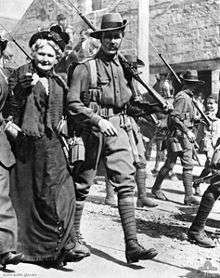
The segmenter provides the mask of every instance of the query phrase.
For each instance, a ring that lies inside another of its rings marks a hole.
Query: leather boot
[[[189,206],[192,205],[199,205],[200,203],[200,201],[196,199],[193,195],[192,185],[193,181],[192,170],[189,170],[183,169],[183,174],[182,174],[184,189],[185,187],[185,193],[184,204]]]
[[[137,169],[136,172],[136,179],[138,195],[137,202],[137,207],[145,207],[143,206],[150,207],[156,207],[157,205],[157,204],[150,200],[147,196],[145,183],[146,181],[146,170],[144,169]]]
[[[167,200],[167,198],[161,189],[161,186],[164,179],[168,176],[170,169],[164,165],[160,170],[158,174],[156,179],[152,188],[152,194],[153,194],[155,198],[162,200]]]
[[[0,257],[0,264],[4,267],[2,268],[6,268],[7,263],[8,264],[12,264],[16,265],[21,262],[23,258],[23,254],[22,253],[6,252],[8,253],[1,254]]]
[[[215,245],[213,241],[207,237],[207,236],[204,231],[205,227],[205,224],[209,214],[213,207],[215,202],[218,198],[220,194],[219,193],[218,185],[217,187],[210,185],[203,195],[197,214],[188,232],[188,237],[190,241],[202,247],[209,248],[215,247]]]
[[[131,240],[127,242],[126,247],[126,255],[127,263],[132,263],[137,262],[140,260],[146,260],[154,258],[158,253],[154,248],[149,249],[145,249],[144,247],[139,244],[137,240]]]
[[[116,202],[114,194],[114,190],[112,185],[110,181],[109,182],[108,178],[105,179],[106,183],[106,193],[105,204],[108,205],[112,206],[116,206]]]
[[[91,255],[89,248],[83,243],[82,237],[80,231],[80,227],[82,215],[84,207],[84,201],[76,201],[76,207],[74,223],[74,228],[72,232],[72,242],[76,245],[71,249],[71,253],[73,253],[69,256],[73,257],[75,253],[75,256],[76,260],[79,260],[79,258],[83,258]]]
[[[64,263],[69,262],[76,262],[82,260],[82,259],[91,255],[91,253],[88,247],[84,244],[81,236],[79,235],[77,235],[74,241],[75,242],[75,246],[71,249],[64,252],[64,257],[63,261]]]
[[[208,238],[208,237],[204,230],[197,232],[189,230],[188,233],[188,238],[190,242],[200,246],[201,247],[208,248],[212,248],[216,247],[214,241],[210,238]]]

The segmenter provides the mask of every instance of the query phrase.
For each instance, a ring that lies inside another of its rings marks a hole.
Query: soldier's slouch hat
[[[197,83],[199,85],[204,85],[205,83],[205,81],[201,80],[198,79],[198,75],[197,71],[191,70],[187,70],[187,71],[181,74],[180,77],[184,82],[189,83]]]
[[[101,23],[101,27],[100,29],[90,33],[90,36],[96,38],[96,39],[100,39],[103,32],[107,32],[111,31],[120,30],[124,31],[125,28],[128,22],[125,18],[124,21],[119,13],[109,13],[103,15]]]

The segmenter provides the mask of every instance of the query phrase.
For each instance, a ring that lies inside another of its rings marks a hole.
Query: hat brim
[[[99,39],[101,38],[102,34],[103,33],[111,31],[120,30],[124,31],[125,28],[128,23],[126,19],[124,20],[123,21],[123,25],[119,27],[111,28],[101,29],[90,33],[90,36],[94,38]]]
[[[200,85],[204,85],[205,83],[205,81],[196,79],[187,79],[181,78],[184,82],[191,83],[196,83]]]
[[[144,67],[145,65],[145,64],[142,60],[138,58],[137,61],[137,66],[140,67]]]

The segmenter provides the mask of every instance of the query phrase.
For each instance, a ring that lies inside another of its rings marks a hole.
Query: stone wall
[[[202,70],[214,70],[219,68],[220,60],[220,0],[150,0],[150,36],[151,40],[159,52],[163,53],[168,62],[172,64],[178,72],[186,68]],[[16,37],[26,49],[28,49],[27,42],[32,32],[37,30],[38,25],[42,27],[47,26],[55,20],[57,13],[63,12],[68,15],[76,31],[86,26],[78,16],[67,9],[65,3],[70,3],[65,0],[48,1],[44,0],[34,0],[15,30]],[[128,19],[129,24],[126,28],[126,32],[122,47],[123,52],[137,54],[138,44],[138,0],[93,0],[93,7],[101,8],[103,11],[96,11],[88,15],[97,28],[100,24],[100,16],[107,10],[103,10],[108,8],[108,11],[117,11],[121,13],[124,18]],[[151,73],[154,73],[165,70],[164,65],[150,46],[149,54],[150,58]],[[80,0],[74,0],[76,4]]]
[[[220,57],[220,1],[216,0],[150,0],[150,32],[151,40],[157,49],[166,56],[167,60],[172,64],[179,64],[175,67],[180,70],[183,68],[189,67],[201,70],[213,69],[219,67]],[[150,63],[156,72],[161,63],[151,47],[150,52]]]

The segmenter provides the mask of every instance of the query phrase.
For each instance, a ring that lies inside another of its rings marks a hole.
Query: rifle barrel
[[[94,31],[96,31],[96,28],[95,27],[88,18],[83,15],[81,11],[80,13],[80,11],[77,7],[76,8],[74,4],[72,4],[73,8],[77,11],[78,14],[89,27]]]
[[[0,23],[0,25],[8,34],[11,38],[12,40],[15,44],[26,56],[28,58],[31,60],[31,58],[27,52],[19,45],[10,32]]]

